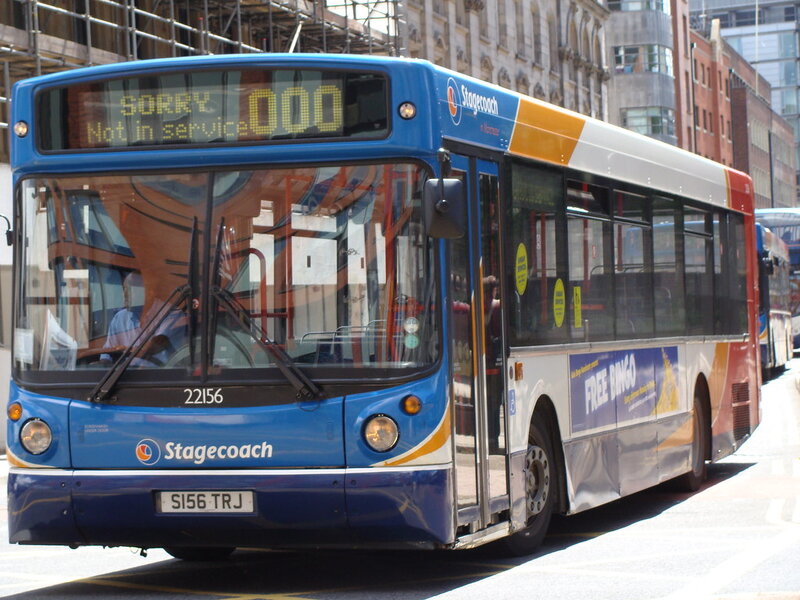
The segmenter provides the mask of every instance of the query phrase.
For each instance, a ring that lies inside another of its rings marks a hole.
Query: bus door
[[[504,308],[501,287],[501,259],[498,162],[452,154],[450,177],[462,178],[466,183],[468,203],[468,235],[450,242],[448,260],[452,323],[451,347],[455,409],[456,469],[456,487],[459,533],[465,535],[486,527],[498,520],[492,516],[509,509],[505,399],[505,358],[502,318]]]

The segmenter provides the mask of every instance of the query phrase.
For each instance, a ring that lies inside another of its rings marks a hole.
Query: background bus
[[[793,348],[800,348],[800,208],[771,208],[769,209],[756,209],[755,213],[757,222],[770,230],[787,245],[790,259],[790,272],[791,294],[790,308],[792,316],[793,342]]]
[[[793,356],[792,316],[791,309],[791,266],[789,260],[789,253],[787,245],[768,229],[756,223],[756,240],[759,259],[759,336],[761,352],[761,365],[764,370],[782,369]]]
[[[17,84],[13,104],[16,256],[14,362],[8,430],[10,540],[15,543],[162,547],[183,558],[222,556],[239,546],[466,548],[502,539],[513,552],[530,552],[540,543],[553,513],[576,513],[676,477],[692,490],[705,478],[706,462],[731,454],[758,424],[759,385],[752,183],[747,176],[676,148],[421,61],[324,55],[238,55],[136,62],[49,75]]]

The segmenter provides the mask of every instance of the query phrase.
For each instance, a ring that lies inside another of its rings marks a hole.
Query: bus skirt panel
[[[452,507],[452,470],[448,467],[387,469],[324,469],[275,471],[216,472],[122,471],[116,472],[12,469],[9,475],[9,536],[11,543],[34,544],[130,546],[146,548],[172,546],[325,547],[438,547],[454,542]],[[162,492],[241,491],[253,491],[253,508],[249,513],[174,513],[161,511],[159,502]]]

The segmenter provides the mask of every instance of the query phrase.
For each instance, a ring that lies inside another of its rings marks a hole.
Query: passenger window
[[[671,200],[664,198],[655,198],[653,204],[653,277],[655,328],[657,335],[676,335],[683,334],[685,330],[685,318],[683,266],[678,259],[679,236],[680,206]]]
[[[568,242],[568,258],[570,267],[569,298],[572,339],[589,341],[614,339],[614,299],[612,245],[612,229],[608,209],[608,194],[606,189],[582,182],[567,181]]]
[[[563,180],[560,174],[544,169],[514,163],[512,173],[512,199],[507,231],[509,241],[506,254],[506,272],[508,295],[509,343],[513,346],[550,344],[566,341],[568,328],[565,311],[566,293],[566,271],[561,248],[556,232],[563,227]]]

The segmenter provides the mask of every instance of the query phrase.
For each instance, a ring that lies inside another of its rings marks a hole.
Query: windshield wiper
[[[125,349],[117,360],[91,392],[88,398],[90,402],[101,402],[105,399],[142,348],[147,343],[173,310],[183,302],[186,301],[188,335],[190,355],[190,364],[194,364],[194,346],[193,342],[196,329],[196,312],[190,300],[199,296],[199,285],[197,268],[198,218],[193,217],[188,261],[187,284],[175,288],[147,325],[143,326],[133,341]]]
[[[168,298],[149,322],[139,332],[131,344],[127,346],[114,364],[89,394],[88,401],[98,403],[104,401],[122,375],[127,369],[139,352],[175,308],[191,297],[191,286],[183,285],[174,289]]]
[[[240,304],[231,293],[215,285],[211,289],[211,295],[225,311],[229,313],[273,359],[276,366],[297,391],[296,398],[301,401],[307,401],[320,400],[323,396],[322,390],[300,369],[296,365],[290,356],[274,341],[269,338],[267,334],[248,313],[247,309]]]
[[[278,343],[270,339],[267,333],[250,315],[247,309],[239,303],[231,293],[221,287],[220,283],[221,277],[220,273],[222,249],[224,239],[225,220],[222,216],[218,230],[213,259],[211,264],[212,272],[212,284],[210,288],[210,296],[247,331],[250,335],[272,358],[276,366],[290,383],[297,391],[296,398],[300,401],[312,401],[322,399],[323,391],[300,369],[296,365],[293,360],[281,347]],[[217,316],[218,311],[210,306],[210,313],[206,322],[208,327],[207,344],[205,351],[209,362],[212,360],[214,351],[214,338],[216,334]]]

